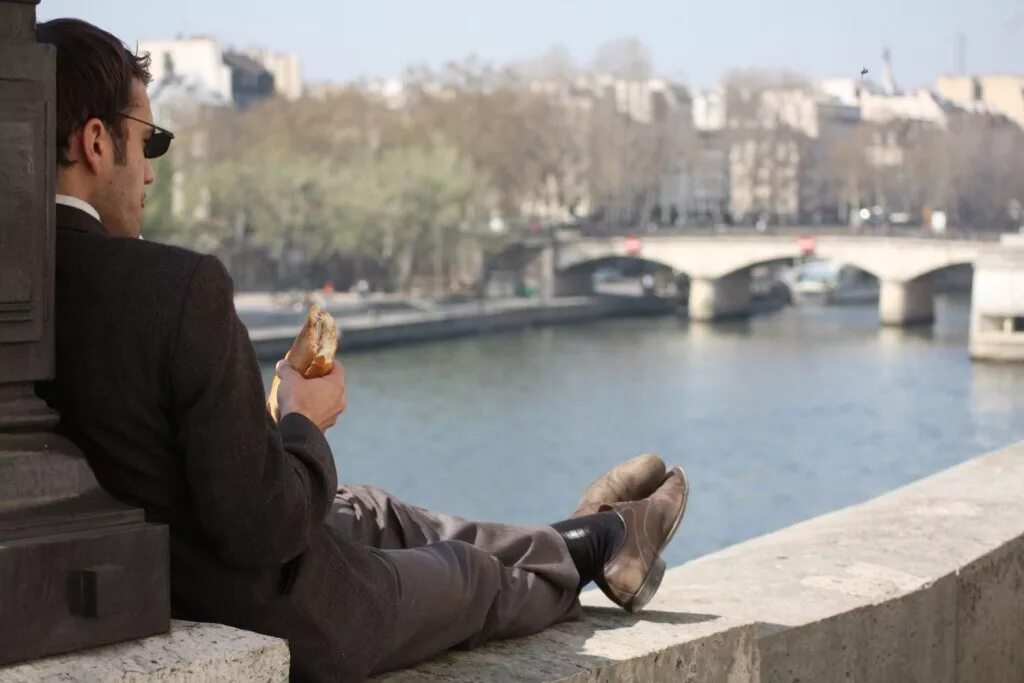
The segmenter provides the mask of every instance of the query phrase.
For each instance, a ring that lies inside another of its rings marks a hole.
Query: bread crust
[[[339,337],[337,325],[330,313],[313,303],[310,308],[302,327],[285,358],[294,369],[308,379],[322,377],[330,373],[333,367]],[[280,418],[277,394],[280,381],[276,375],[273,380],[268,400],[268,409],[276,421]]]

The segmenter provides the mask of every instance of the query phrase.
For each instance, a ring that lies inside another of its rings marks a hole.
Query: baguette
[[[310,308],[302,328],[285,356],[290,365],[307,379],[322,377],[330,373],[333,367],[339,336],[337,325],[330,313],[313,304]],[[280,379],[275,375],[268,398],[268,408],[275,421],[280,419],[280,410],[278,405],[277,396]]]

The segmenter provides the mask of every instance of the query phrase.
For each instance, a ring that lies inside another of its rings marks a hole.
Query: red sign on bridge
[[[816,248],[816,237],[809,235],[804,235],[797,238],[797,245],[802,254],[806,255],[814,253]]]
[[[624,241],[624,245],[627,255],[634,256],[640,252],[642,245],[641,239],[636,236],[627,236]]]

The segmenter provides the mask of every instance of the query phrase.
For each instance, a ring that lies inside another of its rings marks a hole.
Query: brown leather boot
[[[603,505],[610,505],[621,502],[639,500],[652,494],[664,480],[666,471],[665,463],[656,454],[649,453],[636,456],[627,461],[615,466],[591,484],[586,490],[570,518],[597,513]]]
[[[669,471],[660,487],[646,499],[601,506],[601,510],[612,510],[618,513],[625,523],[626,535],[621,545],[604,566],[602,575],[595,582],[610,600],[632,613],[640,611],[654,595],[661,583],[665,570],[665,562],[660,556],[676,532],[685,511],[688,495],[688,481],[682,467],[674,467]]]

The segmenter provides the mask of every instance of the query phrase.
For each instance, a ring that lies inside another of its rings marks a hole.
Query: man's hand
[[[324,431],[334,425],[338,417],[346,408],[345,370],[341,363],[335,362],[330,373],[320,378],[306,379],[286,361],[277,362],[276,373],[280,381],[277,397],[281,417],[290,413],[299,413],[306,417]]]

